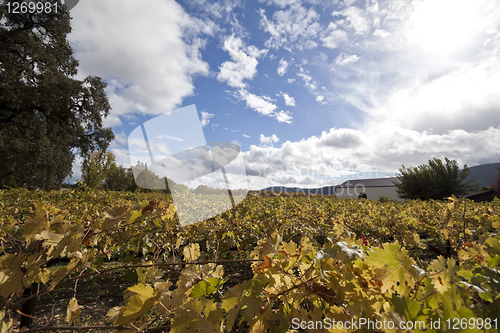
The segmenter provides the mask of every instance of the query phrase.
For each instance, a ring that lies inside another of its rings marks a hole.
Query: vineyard
[[[200,223],[184,226],[179,225],[171,196],[158,193],[87,191],[45,192],[20,190],[0,190],[0,332],[17,332],[24,326],[24,332],[57,331],[109,332],[498,332],[500,324],[500,199],[483,204],[453,197],[445,201],[384,202],[326,197],[250,195],[234,209]],[[208,198],[201,209],[216,209]]]

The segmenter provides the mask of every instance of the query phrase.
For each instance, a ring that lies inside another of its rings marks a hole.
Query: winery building
[[[396,191],[396,187],[393,181],[397,181],[397,177],[390,177],[386,178],[360,179],[349,180],[335,187],[335,193],[338,198],[358,198],[362,193],[366,194],[366,198],[372,200],[377,200],[382,197],[386,197],[394,200],[403,201],[399,197]]]

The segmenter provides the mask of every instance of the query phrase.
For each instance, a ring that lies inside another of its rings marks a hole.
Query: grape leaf
[[[129,323],[140,316],[148,311],[155,305],[159,298],[161,293],[159,292],[155,292],[151,286],[140,283],[136,285],[128,288],[124,296],[126,297],[126,305],[121,308],[120,313],[115,322],[116,325],[124,325]]]
[[[193,243],[184,247],[183,253],[184,255],[184,260],[187,262],[192,262],[196,260],[200,255],[200,245],[197,243]]]
[[[205,280],[203,280],[197,283],[194,287],[191,292],[190,297],[199,298],[204,297],[213,293],[216,292],[223,283],[224,282],[216,278],[208,278]]]
[[[402,296],[408,295],[415,281],[411,272],[412,266],[416,263],[412,258],[408,257],[408,253],[406,249],[400,246],[397,240],[394,244],[384,244],[384,249],[376,248],[371,252],[365,262],[369,265],[377,269],[377,272],[374,279],[382,282],[381,290],[384,292],[394,293],[395,292]]]
[[[69,323],[74,322],[79,318],[81,311],[81,309],[80,309],[76,298],[72,298],[69,303],[68,306],[67,311],[66,322]]]
[[[6,256],[0,258],[0,293],[5,299],[11,294],[23,289],[23,278],[24,274],[18,264],[26,259],[25,255],[21,254],[9,254]],[[25,258],[18,258],[18,255],[23,257]]]
[[[433,260],[429,266],[430,273],[429,276],[435,289],[440,293],[443,294],[450,289],[454,282],[455,278],[454,279],[455,274],[458,270],[458,268],[455,264],[455,260],[450,258],[446,261],[443,256],[439,256],[437,260]]]

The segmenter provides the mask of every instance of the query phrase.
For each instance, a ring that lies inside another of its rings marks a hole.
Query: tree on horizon
[[[398,194],[402,199],[441,200],[453,195],[457,196],[461,196],[472,190],[477,189],[477,184],[472,185],[473,181],[464,182],[471,170],[465,165],[461,171],[456,161],[445,158],[446,165],[440,159],[434,158],[426,165],[425,164],[415,167],[406,168],[404,165],[399,169],[400,173],[394,182]]]

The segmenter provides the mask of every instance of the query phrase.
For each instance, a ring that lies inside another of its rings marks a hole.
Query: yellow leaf
[[[5,310],[0,310],[0,332],[9,332],[13,324],[13,319],[8,320],[10,321],[5,322],[4,320],[5,314]]]
[[[291,241],[288,243],[284,242],[282,243],[283,249],[289,256],[293,256],[297,254],[297,245],[295,242]]]
[[[413,259],[409,257],[407,250],[399,245],[397,241],[392,244],[384,244],[384,249],[376,248],[371,252],[365,262],[367,264],[377,269],[377,272],[374,279],[382,282],[381,291],[392,293],[397,292],[401,295],[404,296],[408,295],[415,282],[412,273],[412,266],[416,263]]]
[[[19,259],[17,254],[8,254],[7,256],[0,258],[0,293],[5,299],[12,293],[14,293],[23,289],[23,280],[24,273],[21,271],[19,263],[25,260]]]
[[[76,298],[72,298],[69,303],[68,305],[67,312],[66,321],[67,323],[74,322],[78,319],[80,314],[81,310],[78,305],[77,299]]]
[[[157,303],[160,296],[162,290],[156,293],[151,286],[140,283],[127,289],[125,296],[127,302],[126,305],[121,308],[119,316],[115,319],[115,324],[120,325],[125,325],[131,322],[142,315],[148,311]]]
[[[431,278],[432,284],[437,291],[442,294],[446,292],[454,283],[454,278],[455,274],[458,270],[454,260],[450,258],[446,261],[444,257],[439,256],[437,260],[433,260],[429,266],[430,273],[429,276]]]
[[[133,292],[140,295],[140,296],[145,298],[149,298],[153,297],[154,290],[153,289],[151,286],[142,284],[143,283],[140,283],[136,285],[128,288],[127,291]]]
[[[195,261],[200,255],[200,247],[198,243],[192,243],[185,247],[183,252],[185,261],[190,262]]]

